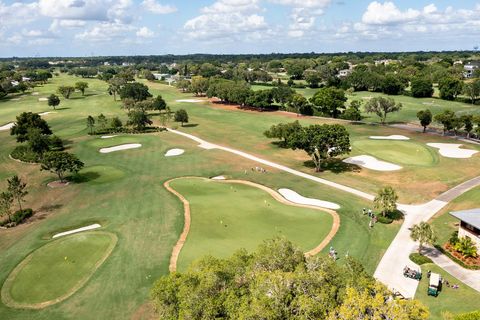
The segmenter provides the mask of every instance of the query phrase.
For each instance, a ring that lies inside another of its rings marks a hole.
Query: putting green
[[[9,306],[19,308],[32,308],[39,309],[62,301],[70,296],[84,285],[95,271],[107,258],[115,246],[117,239],[113,233],[97,232],[86,232],[60,238],[41,247],[28,256],[14,269],[5,282],[2,288],[2,301]]]
[[[264,240],[277,236],[284,236],[299,246],[305,251],[311,250],[321,243],[332,227],[333,219],[330,214],[318,210],[287,205],[277,201],[266,191],[252,186],[234,183],[217,182],[201,178],[182,178],[170,182],[170,186],[186,198],[190,205],[191,217],[191,224],[187,239],[179,255],[178,270],[184,270],[192,261],[205,255],[211,255],[217,257],[228,257],[236,250],[242,248],[252,251]]]
[[[423,144],[412,141],[379,140],[363,139],[353,141],[354,151],[360,152],[362,154],[368,154],[385,161],[397,164],[417,166],[430,166],[436,164],[438,161],[438,156]]]

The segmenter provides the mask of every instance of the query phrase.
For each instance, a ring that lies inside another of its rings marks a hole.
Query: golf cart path
[[[405,217],[404,221],[399,231],[380,261],[373,276],[382,282],[395,292],[399,292],[406,298],[414,298],[418,285],[418,281],[403,276],[403,269],[406,265],[419,271],[420,268],[409,259],[409,254],[418,249],[418,244],[410,238],[410,230],[414,225],[423,221],[427,221],[454,199],[475,187],[480,185],[480,177],[476,177],[457,186],[445,192],[430,202],[420,205],[399,205],[398,208],[404,213]],[[480,292],[480,271],[473,271],[465,269],[455,263],[439,252],[427,255],[440,267],[474,289]],[[450,261],[450,263],[445,263],[445,261]]]
[[[242,157],[265,165],[276,169],[281,170],[306,179],[326,185],[358,196],[368,200],[373,201],[374,196],[364,192],[327,180],[318,177],[296,170],[290,168],[286,166],[275,163],[258,157],[239,150],[234,149],[210,143],[204,140],[190,134],[175,130],[171,129],[167,129],[168,131],[185,137],[195,141],[199,143],[199,147],[206,149],[217,149],[232,153]]]
[[[473,188],[480,185],[480,177],[476,177],[457,186],[445,192],[433,200],[424,204],[416,205],[405,205],[399,204],[398,209],[404,213],[405,217],[404,221],[398,233],[386,251],[376,269],[374,276],[376,278],[393,290],[400,293],[406,298],[413,298],[418,286],[418,281],[407,278],[403,276],[403,270],[404,266],[408,266],[418,269],[420,268],[409,259],[409,254],[416,250],[418,246],[410,237],[410,230],[412,226],[423,221],[427,221],[443,208],[451,201],[457,197]],[[220,149],[268,166],[284,171],[303,178],[316,182],[350,193],[368,200],[373,201],[374,196],[364,192],[296,170],[258,157],[238,150],[210,143],[193,135],[176,130],[168,129],[169,132],[184,136],[199,143],[199,147],[206,149]],[[462,274],[462,268],[458,266],[457,274]],[[462,279],[468,278],[468,276],[457,277],[457,278]],[[479,290],[477,285],[474,289]]]
[[[249,181],[241,180],[211,180],[220,183],[230,183],[241,184],[251,186],[265,191],[273,197],[277,201],[283,204],[322,211],[331,215],[333,219],[331,229],[325,238],[314,248],[304,253],[305,257],[314,256],[322,251],[330,242],[338,231],[340,226],[340,218],[336,211],[312,205],[299,204],[294,202],[289,201],[280,194],[272,189],[260,184]],[[171,182],[179,179],[190,178],[188,177],[181,177],[168,180],[164,183],[164,187],[170,192],[176,196],[182,201],[184,208],[184,228],[176,244],[172,250],[169,265],[169,271],[174,273],[177,269],[177,264],[179,255],[187,239],[191,224],[191,213],[189,201],[185,197],[170,186]],[[192,178],[199,178],[197,177],[189,177]]]

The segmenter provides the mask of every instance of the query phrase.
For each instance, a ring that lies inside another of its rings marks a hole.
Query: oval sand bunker
[[[411,139],[407,137],[402,135],[392,135],[388,136],[371,136],[368,138],[375,140],[395,140],[404,141],[409,140]]]
[[[194,103],[198,103],[203,102],[206,100],[194,99],[179,99],[181,100],[176,100],[176,102]]]
[[[357,165],[369,169],[379,171],[394,171],[402,169],[402,167],[388,162],[378,160],[374,157],[366,155],[360,155],[362,156],[357,156],[349,158],[342,160],[346,163]]]
[[[96,229],[101,227],[101,225],[99,224],[93,224],[91,225],[64,232],[58,233],[52,236],[52,238],[56,238],[72,234],[80,232],[85,231]]]
[[[440,143],[427,143],[428,146],[439,149],[439,153],[444,157],[453,158],[470,158],[475,154],[479,152],[475,150],[465,149],[461,149],[462,144]]]
[[[338,204],[326,201],[310,198],[304,197],[292,190],[283,188],[278,190],[279,193],[287,200],[297,204],[307,205],[336,210],[340,209],[340,206]]]
[[[131,149],[139,148],[143,145],[136,143],[138,144],[125,144],[111,147],[103,148],[102,148],[98,151],[101,153],[109,153],[113,152],[126,150]]]
[[[172,149],[168,150],[165,154],[165,157],[169,157],[182,155],[184,152],[184,150],[183,149],[179,149],[175,148],[176,149]]]

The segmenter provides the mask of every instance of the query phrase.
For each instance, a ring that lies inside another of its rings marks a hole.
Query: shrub
[[[454,318],[454,320],[476,320],[480,319],[480,311],[475,311],[473,312],[456,315]]]
[[[425,256],[418,253],[413,253],[409,255],[410,260],[418,265],[422,265],[428,263],[432,263],[433,261],[429,258]]]
[[[455,246],[458,242],[459,240],[458,235],[458,231],[454,231],[449,239],[449,243],[453,246]]]
[[[380,214],[378,214],[377,217],[377,222],[384,224],[391,224],[393,221],[393,219],[387,216],[384,216]]]
[[[62,139],[55,135],[54,135],[49,138],[49,143],[50,151],[60,151],[64,150],[64,147]]]
[[[10,221],[5,221],[4,220],[3,225],[9,227],[13,227],[21,223],[33,215],[33,210],[29,208],[26,209],[21,210],[19,210],[14,213],[11,217]]]
[[[18,160],[29,163],[36,163],[40,161],[40,156],[34,152],[26,145],[19,145],[10,153],[11,157]]]
[[[477,256],[477,250],[476,246],[471,239],[471,238],[467,237],[463,237],[458,239],[458,242],[454,245],[454,249],[460,253],[465,257],[470,258],[476,258]]]

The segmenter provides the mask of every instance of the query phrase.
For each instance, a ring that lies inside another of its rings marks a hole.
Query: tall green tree
[[[128,116],[129,120],[127,121],[127,125],[132,126],[137,130],[140,131],[144,131],[147,126],[152,124],[153,123],[150,119],[147,113],[143,110],[133,110],[128,113]]]
[[[431,124],[433,116],[432,115],[431,111],[428,109],[424,110],[420,110],[418,113],[417,111],[417,118],[419,119],[420,123],[423,128],[423,132],[425,133],[428,126]]]
[[[158,95],[153,101],[152,105],[152,109],[157,111],[161,111],[166,109],[167,105],[167,104],[161,95]]]
[[[290,136],[294,134],[296,132],[300,130],[302,130],[302,126],[300,124],[298,120],[290,123],[281,123],[277,125],[272,125],[269,130],[265,131],[264,134],[267,138],[273,139],[274,138],[282,140],[279,144],[283,147],[287,147]]]
[[[0,217],[1,217],[7,216],[9,223],[11,220],[12,211],[12,207],[14,200],[14,199],[11,193],[7,192],[1,192],[0,195]]]
[[[92,134],[93,134],[94,129],[95,125],[95,120],[90,114],[87,118],[87,127],[89,130],[91,135]]]
[[[69,99],[71,95],[75,90],[75,87],[71,86],[59,86],[57,89],[57,93],[61,94],[65,99]]]
[[[419,242],[418,253],[421,254],[424,245],[427,244],[433,244],[436,240],[436,236],[431,226],[426,222],[423,221],[418,224],[414,225],[411,230],[410,237],[415,241]]]
[[[203,76],[193,76],[191,79],[190,87],[190,91],[196,95],[196,96],[200,96],[205,95],[207,91],[209,86],[209,82],[208,78],[204,78]]]
[[[48,98],[48,105],[54,108],[54,111],[59,104],[60,104],[60,100],[58,96],[54,94],[51,94]]]
[[[189,118],[188,114],[185,109],[180,109],[176,111],[174,115],[174,121],[177,122],[181,122],[181,126],[183,127],[184,123],[188,123],[189,122]]]
[[[385,216],[390,213],[394,212],[397,208],[397,204],[398,196],[395,191],[390,185],[379,190],[374,200],[374,208],[381,210],[382,215]]]
[[[70,153],[59,151],[51,151],[44,154],[41,165],[41,170],[46,170],[56,174],[61,182],[65,182],[65,174],[68,172],[73,173],[77,173],[84,167],[84,163],[78,159],[75,155]]]
[[[97,122],[101,130],[103,130],[107,127],[108,121],[106,117],[102,112],[98,117],[97,120]]]
[[[466,83],[463,87],[463,93],[467,96],[468,96],[472,104],[475,104],[476,100],[479,99],[480,95],[480,79],[478,79],[473,82],[469,83]]]
[[[136,102],[142,101],[147,99],[148,98],[152,97],[147,86],[141,83],[135,82],[131,83],[127,83],[120,88],[119,93],[122,100],[128,98],[132,99]]]
[[[349,134],[344,126],[336,124],[331,125],[327,124],[321,125],[311,125],[295,131],[288,139],[288,146],[294,150],[298,149],[303,150],[312,158],[317,172],[321,171],[322,162],[330,158],[349,153],[351,148]]]
[[[20,211],[22,211],[22,205],[21,205],[25,200],[25,196],[28,195],[28,191],[26,189],[27,184],[22,181],[16,174],[12,178],[8,179],[7,178],[8,189],[7,187],[7,192],[11,194],[14,200],[16,200],[18,204]]]
[[[439,123],[442,124],[443,128],[443,135],[444,135],[449,131],[450,131],[454,128],[457,121],[456,113],[450,110],[446,110],[441,113],[434,116],[434,120]]]
[[[401,103],[397,103],[391,98],[379,97],[373,98],[366,103],[364,107],[366,113],[374,113],[379,116],[382,124],[385,124],[387,116],[390,113],[396,112],[400,111],[403,107]]]
[[[463,88],[463,81],[459,80],[460,79],[450,77],[446,77],[440,81],[439,86],[440,94],[440,98],[446,100],[455,100],[460,93],[461,95]]]
[[[411,92],[413,97],[421,98],[426,97],[432,97],[433,93],[434,93],[433,84],[431,80],[424,78],[417,78],[419,77],[415,78],[411,81]]]
[[[86,82],[84,81],[80,81],[75,83],[75,89],[79,90],[82,94],[83,97],[85,95],[85,91],[89,86],[90,85]]]
[[[10,133],[11,135],[15,135],[17,142],[24,142],[28,140],[28,133],[30,129],[35,128],[40,130],[41,134],[47,135],[51,135],[52,131],[45,120],[41,118],[41,116],[35,113],[29,112],[24,112],[17,116],[16,119],[15,125],[11,128]]]
[[[116,101],[116,97],[119,93],[122,87],[127,83],[125,79],[120,77],[114,77],[108,81],[109,85],[107,90],[110,95],[113,95],[114,99],[114,101]]]
[[[327,87],[321,89],[314,94],[310,101],[318,111],[324,114],[334,118],[338,118],[345,109],[345,102],[348,100],[345,94],[344,90],[331,87]]]

